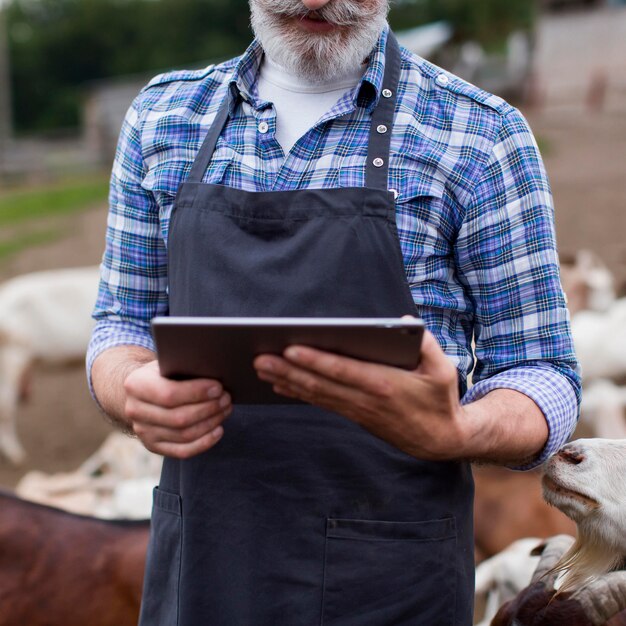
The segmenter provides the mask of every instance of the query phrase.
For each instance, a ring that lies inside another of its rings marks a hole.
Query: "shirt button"
[[[269,129],[269,125],[265,122],[260,122],[258,126],[258,131],[262,134],[263,134],[267,133]]]
[[[385,134],[386,133],[388,129],[386,125],[379,125],[377,128],[377,132],[381,134]]]
[[[443,74],[439,74],[436,78],[436,83],[441,87],[446,87],[449,83],[450,81],[447,75]]]
[[[378,168],[382,167],[384,164],[384,160],[381,158],[375,158],[373,161],[373,165]]]
[[[389,189],[389,192],[393,194],[394,200],[397,200],[399,196],[399,192],[395,189]]]
[[[387,98],[391,98],[393,94],[393,93],[391,90],[387,89],[383,89],[382,92],[383,97]]]

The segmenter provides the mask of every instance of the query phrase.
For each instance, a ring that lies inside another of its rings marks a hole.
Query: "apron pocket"
[[[454,625],[456,576],[455,559],[456,534],[454,518],[417,522],[400,522],[334,519],[327,519],[322,620],[322,626],[450,626]]]
[[[153,493],[153,505],[150,535],[146,564],[146,576],[144,583],[139,626],[174,626],[178,624],[178,603],[181,557],[182,529],[182,509],[180,496],[163,491],[156,487]]]

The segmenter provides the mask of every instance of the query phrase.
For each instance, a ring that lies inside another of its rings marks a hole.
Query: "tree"
[[[6,10],[10,36],[10,53],[12,60],[13,109],[16,128],[21,132],[78,127],[82,84],[92,80],[137,73],[155,73],[175,67],[196,67],[241,53],[251,40],[248,0],[9,0]],[[441,19],[451,22],[459,39],[475,38],[488,46],[495,46],[515,28],[526,27],[532,22],[533,0],[395,0],[390,17],[391,25],[398,30]]]
[[[142,72],[158,72],[174,67],[200,64],[206,60],[219,59],[241,53],[250,40],[247,0],[12,0],[8,7],[11,53],[13,59],[12,78],[15,94],[14,108],[17,128],[22,131],[37,131],[78,126],[79,120],[81,85],[92,80]]]
[[[0,7],[0,170],[2,170],[2,163],[6,147],[10,139],[12,132],[11,91],[11,87],[9,73],[8,50],[8,44],[6,34],[5,11]]]

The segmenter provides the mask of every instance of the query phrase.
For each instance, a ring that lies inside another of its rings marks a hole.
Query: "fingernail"
[[[286,357],[293,360],[297,360],[300,356],[301,354],[299,349],[295,347],[290,347],[286,349],[285,354]]]
[[[219,404],[218,402],[220,408],[226,408],[230,403],[230,399],[228,396],[224,396],[219,400]]]
[[[213,386],[208,389],[207,394],[210,399],[215,399],[219,397],[220,396],[222,392],[219,386]]]
[[[274,366],[272,362],[266,359],[263,359],[258,362],[258,369],[262,371],[269,372],[273,372],[274,370]]]

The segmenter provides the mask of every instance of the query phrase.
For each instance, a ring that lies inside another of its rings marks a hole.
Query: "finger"
[[[288,370],[288,363],[295,364],[298,368],[314,372],[327,379],[348,387],[360,389],[370,394],[384,396],[392,392],[391,374],[396,369],[377,363],[371,363],[302,346],[290,346],[284,353],[285,359],[281,360],[267,356],[267,360],[263,357],[258,360],[260,372],[270,370],[277,374],[285,374]]]
[[[174,443],[189,444],[201,438],[212,431],[224,421],[230,413],[230,411],[225,411],[207,419],[197,423],[187,428],[181,429],[175,429],[157,426],[136,421],[133,425],[134,433],[143,441],[150,441],[154,443]]]
[[[308,388],[282,382],[273,385],[273,391],[277,394],[285,397],[302,401],[333,412],[341,414],[347,417],[358,421],[359,416],[363,411],[359,408],[364,405],[354,395],[358,393],[345,387],[334,392],[328,388],[323,391],[313,392]]]
[[[218,443],[224,434],[224,430],[222,426],[218,426],[213,430],[193,442],[185,443],[157,442],[153,444],[144,444],[151,451],[163,456],[182,459],[190,458],[211,448]]]
[[[125,410],[127,417],[133,422],[179,430],[188,428],[215,415],[228,410],[232,407],[230,395],[224,394],[217,400],[212,400],[199,403],[179,406],[175,408],[166,408],[147,402],[133,398],[129,398],[126,403]]]
[[[135,371],[130,374],[125,381],[124,385],[127,395],[154,404],[165,407],[175,407],[180,405],[205,402],[207,398],[212,399],[218,398],[223,392],[222,386],[218,381],[207,379],[196,379],[181,381],[170,380],[161,376],[155,363]]]
[[[282,360],[276,371],[258,370],[259,378],[273,385],[275,392],[288,397],[292,397],[333,410],[337,411],[339,407],[356,406],[363,406],[365,394],[360,390],[322,376],[314,372],[297,367],[284,360]]]
[[[422,342],[420,363],[416,371],[419,374],[431,376],[438,379],[447,376],[455,374],[456,370],[454,366],[441,347],[432,333],[425,329]]]

